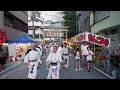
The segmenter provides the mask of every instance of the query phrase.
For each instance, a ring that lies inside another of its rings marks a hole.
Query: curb
[[[101,70],[92,65],[91,64],[92,67],[103,74],[111,79],[115,79]]]

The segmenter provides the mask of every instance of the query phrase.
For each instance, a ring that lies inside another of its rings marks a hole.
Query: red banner
[[[75,42],[79,42],[86,41],[86,33],[82,33],[78,35],[75,37]]]
[[[100,45],[107,45],[105,46],[109,47],[111,40],[112,39],[105,38],[105,37],[94,34],[87,32],[83,32],[85,33],[82,33],[76,36],[75,41],[76,42],[80,42],[85,41],[98,45],[102,46]]]
[[[6,43],[7,37],[7,36],[5,31],[6,30],[0,29],[0,44],[4,43],[5,41]]]
[[[103,45],[103,44],[107,46],[109,46],[109,42],[110,44],[109,39],[96,35],[90,34],[89,32],[88,37],[88,41],[92,43],[94,43],[98,45]]]

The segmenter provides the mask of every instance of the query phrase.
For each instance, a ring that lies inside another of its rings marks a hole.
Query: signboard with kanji
[[[87,32],[83,32],[85,33],[82,33],[76,36],[75,38],[75,42],[81,42],[86,41],[100,46],[103,45],[107,46],[108,48],[110,45],[111,39],[103,37],[104,36],[101,36]]]

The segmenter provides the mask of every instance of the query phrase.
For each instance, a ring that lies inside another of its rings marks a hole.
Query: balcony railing
[[[35,30],[35,34],[42,34],[43,36],[43,32],[39,30]],[[33,30],[28,30],[28,34],[33,34]]]
[[[39,26],[39,27],[43,26],[42,22],[34,22],[34,26]],[[33,24],[31,20],[29,23],[28,21],[28,26],[32,26]]]

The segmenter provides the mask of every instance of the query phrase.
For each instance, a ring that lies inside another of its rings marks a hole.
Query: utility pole
[[[66,44],[67,42],[68,37],[67,32],[67,28],[66,30]]]
[[[60,34],[60,43],[61,41],[61,34],[62,22],[61,23],[60,32],[59,36]]]
[[[32,22],[33,34],[33,39],[35,39],[35,30],[34,25],[35,17],[34,13],[35,14],[33,10],[32,13],[32,17],[31,18]]]
[[[43,28],[43,42],[45,45],[45,30]]]

